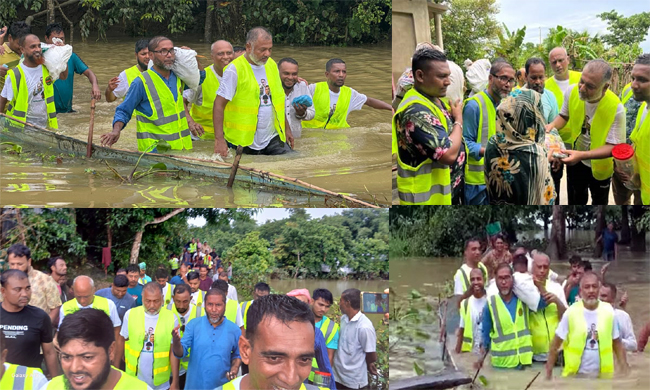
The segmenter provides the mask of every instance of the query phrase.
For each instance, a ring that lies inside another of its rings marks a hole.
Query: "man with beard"
[[[106,102],[112,102],[119,98],[124,98],[131,84],[140,74],[148,69],[149,54],[148,49],[149,39],[140,39],[135,44],[135,51],[136,65],[133,66],[121,72],[118,76],[111,79],[105,91]]]
[[[223,77],[224,68],[233,60],[234,55],[232,46],[228,41],[222,40],[218,40],[211,45],[211,56],[213,63],[206,71],[206,78],[204,82],[196,91],[189,89],[183,92],[185,108],[189,126],[193,133],[199,136],[203,139],[214,139],[213,111],[214,99],[216,95]]]
[[[567,189],[569,205],[586,205],[590,193],[592,204],[607,205],[613,168],[612,150],[616,144],[626,142],[625,110],[620,100],[609,88],[612,75],[612,67],[602,59],[588,61],[583,70],[579,83],[568,88],[564,96],[564,102],[559,114],[547,127],[547,132],[554,128],[558,129],[568,150],[562,152],[569,156],[560,160],[567,165]]]
[[[110,365],[116,350],[116,345],[112,329],[112,320],[103,312],[94,308],[74,313],[66,317],[62,323],[57,337],[60,349],[60,363],[64,374],[52,379],[44,390],[92,390],[96,389],[111,390],[152,390],[146,383]]]
[[[190,301],[190,287],[186,284],[178,284],[174,290],[173,295],[173,301],[167,305],[167,309],[172,311],[175,317],[174,328],[179,327],[180,333],[180,337],[182,337],[186,326],[191,320],[203,316],[205,312],[202,307],[193,305]],[[180,360],[179,379],[179,389],[184,389],[186,381],[186,374],[188,367],[189,359],[189,355]]]
[[[205,295],[205,316],[196,319],[187,323],[181,339],[181,326],[175,326],[172,333],[173,339],[173,354],[179,359],[187,357],[191,348],[187,373],[186,389],[213,389],[222,385],[236,377],[241,362],[238,343],[241,333],[240,329],[232,322],[225,318],[226,297],[223,291],[216,289],[210,289]]]
[[[347,68],[345,63],[342,59],[336,58],[332,58],[326,64],[325,75],[327,82],[320,82],[309,86],[310,93],[313,97],[315,112],[315,118],[310,121],[304,121],[303,126],[307,128],[318,128],[331,129],[348,128],[347,117],[352,111],[361,110],[365,104],[371,108],[387,110],[392,112],[392,105],[379,100],[372,98],[360,93],[355,90],[344,85],[347,74]]]
[[[454,295],[460,295],[458,302],[460,306],[461,301],[468,298],[474,294],[472,286],[470,282],[470,274],[473,269],[480,269],[483,273],[483,284],[487,282],[489,273],[486,266],[481,261],[481,242],[477,237],[466,240],[464,253],[465,263],[459,268],[454,277]]]
[[[618,321],[610,304],[599,300],[600,280],[595,273],[587,271],[580,280],[580,295],[582,299],[567,309],[558,326],[551,346],[546,365],[546,372],[548,380],[552,378],[552,372],[560,346],[564,343],[564,368],[561,376],[568,376],[578,374],[589,377],[612,378],[614,373],[614,352],[616,355],[620,369],[624,374],[629,370],[624,347],[621,341]]]
[[[20,270],[11,269],[2,273],[0,280],[0,290],[5,297],[0,307],[0,329],[7,338],[6,346],[10,352],[6,355],[6,362],[17,365],[40,369],[44,357],[49,377],[58,375],[59,371],[56,361],[56,352],[52,343],[53,337],[51,320],[44,311],[37,307],[28,304],[32,295],[31,284],[26,273]],[[43,354],[39,353],[42,348]]]
[[[482,317],[487,300],[485,289],[485,275],[480,268],[473,268],[469,273],[469,277],[471,285],[469,289],[473,294],[466,299],[463,299],[460,304],[460,321],[457,336],[456,353],[467,352],[478,352],[482,343],[481,337],[482,333]]]
[[[44,60],[39,38],[33,34],[29,34],[22,37],[19,42],[25,61],[11,70],[5,79],[5,84],[0,96],[0,112],[6,112],[8,116],[42,127],[48,126],[53,129],[58,129],[58,125],[54,100],[53,80],[47,68],[43,66]],[[68,75],[68,68],[58,78],[63,81]],[[11,121],[13,127],[23,128],[23,124]]]
[[[299,81],[298,74],[298,63],[294,58],[282,58],[278,63],[278,68],[283,88],[286,95],[285,102],[285,108],[288,121],[294,138],[300,138],[302,129],[302,125],[301,121],[308,121],[314,119],[315,111],[313,104],[308,107],[306,105],[297,103],[294,105],[293,100],[297,97],[306,95],[311,98],[312,94],[309,89],[307,83],[303,81]]]
[[[241,312],[241,309],[237,300],[227,298],[226,300],[225,317],[229,320],[237,325],[240,329],[243,334],[244,331],[244,324]],[[228,291],[228,283],[220,279],[218,279],[212,283],[211,287],[212,289],[216,288],[222,291],[227,295]]]
[[[273,45],[271,33],[265,27],[255,27],[248,32],[246,38],[246,54],[237,58],[226,68],[214,102],[213,119],[215,130],[215,143],[214,152],[224,157],[228,155],[228,147],[242,146],[244,153],[253,154],[275,155],[289,153],[293,149],[294,141],[290,126],[285,115],[285,100],[277,64],[270,58]]]
[[[488,87],[467,100],[463,109],[463,135],[468,151],[467,165],[465,167],[465,196],[467,205],[488,205],[484,171],[484,155],[487,142],[496,132],[496,108],[503,98],[507,97],[516,83],[514,70],[511,64],[502,59],[498,59],[493,62],[488,79]]]
[[[149,56],[153,61],[153,68],[143,72],[133,81],[123,102],[116,108],[112,131],[101,136],[102,146],[110,146],[118,141],[122,130],[135,113],[137,124],[137,135],[138,151],[143,152],[157,152],[157,145],[167,143],[172,150],[192,149],[192,143],[181,92],[189,87],[171,70],[176,60],[173,42],[168,38],[161,36],[157,36],[148,41]],[[205,77],[205,71],[200,71],[200,85]]]
[[[70,291],[67,285],[67,266],[65,260],[60,256],[54,256],[49,259],[47,264],[50,271],[50,275],[57,285],[60,295],[62,304],[64,303],[73,298],[74,298],[74,294]],[[54,322],[58,324],[58,321]]]
[[[173,354],[171,350],[171,337],[174,326],[174,314],[170,311],[163,308],[163,297],[160,287],[157,282],[148,282],[143,289],[143,306],[137,307],[130,310],[125,314],[122,328],[118,341],[117,351],[125,350],[126,373],[132,375],[145,382],[154,390],[164,390],[170,388],[170,374],[171,376],[171,389],[178,389],[179,361]]]
[[[3,332],[0,332],[0,389],[31,390],[40,389],[48,383],[47,379],[42,373],[39,368],[33,368],[5,362],[8,351],[6,347],[6,338]]]

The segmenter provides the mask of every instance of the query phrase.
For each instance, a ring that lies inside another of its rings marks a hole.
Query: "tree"
[[[132,248],[129,263],[132,264],[137,264],[140,248],[145,227],[149,225],[154,225],[162,223],[168,220],[174,216],[184,211],[186,208],[178,208],[162,216],[154,218],[152,221],[146,222],[142,224],[140,229],[136,233],[134,238],[134,242]]]
[[[625,245],[629,244],[631,240],[631,235],[629,219],[629,211],[627,205],[622,205],[621,208],[621,235],[619,243]]]
[[[602,13],[596,16],[608,23],[608,29],[609,33],[602,36],[603,41],[611,46],[626,45],[631,45],[643,42],[648,34],[650,26],[650,12],[644,12],[625,17],[614,10]]]
[[[510,31],[504,23],[502,23],[502,28],[497,31],[498,42],[492,44],[492,50],[494,50],[494,57],[500,57],[505,59],[515,67],[517,68],[524,65],[523,63],[518,63],[522,47],[523,40],[526,32],[526,26],[515,31]]]
[[[606,228],[606,206],[601,205],[597,207],[597,214],[596,221],[595,234],[596,238],[600,237]],[[594,248],[594,258],[600,258],[603,252],[604,246],[603,240],[599,240],[596,244]]]
[[[240,300],[247,300],[252,298],[253,289],[255,284],[262,281],[267,281],[275,266],[275,259],[273,255],[269,250],[269,245],[268,241],[261,239],[259,231],[255,231],[248,234],[228,250],[224,256],[224,261],[228,262],[232,262],[233,274],[238,276],[234,279],[234,283],[238,291],[238,296],[241,296]]]
[[[565,211],[563,207],[558,205],[554,205],[553,210],[551,234],[546,252],[552,260],[560,260],[565,258],[566,252],[566,241],[565,237],[566,223]]]
[[[648,207],[638,206],[630,206],[632,219],[631,230],[631,239],[630,250],[633,252],[646,252],[646,238],[645,240],[646,233],[650,228],[650,210]]]
[[[442,28],[444,46],[448,59],[462,65],[464,60],[469,58],[473,61],[484,57],[490,41],[495,38],[499,29],[495,16],[498,12],[498,7],[495,0],[449,0],[450,11],[442,15],[443,30]]]

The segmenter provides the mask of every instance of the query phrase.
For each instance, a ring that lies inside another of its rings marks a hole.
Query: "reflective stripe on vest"
[[[578,301],[567,309],[566,315],[568,315],[568,330],[567,338],[564,342],[564,354],[565,366],[562,373],[563,376],[569,376],[577,373],[580,367],[587,338],[587,324],[584,317],[584,306],[582,301]],[[612,331],[614,319],[614,310],[610,304],[605,302],[599,301],[598,308],[596,309],[597,317],[596,329],[598,333],[598,343],[600,359],[600,378],[612,378],[614,369],[612,346]]]
[[[333,113],[331,112],[330,95],[330,90],[327,82],[320,82],[316,84],[313,99],[315,114],[314,119],[302,122],[303,128],[325,128],[329,129],[348,128],[350,127],[347,121],[347,116],[351,98],[352,90],[346,86],[342,86],[339,92],[339,96]]]
[[[171,372],[170,360],[169,356],[172,338],[171,333],[174,328],[174,315],[168,310],[161,310],[158,315],[155,331],[153,354],[153,382],[156,387],[169,380]],[[128,325],[128,330],[129,338],[125,343],[125,352],[126,372],[130,375],[137,377],[137,373],[140,354],[143,346],[145,334],[145,326],[144,307],[140,306],[130,310]]]
[[[564,99],[564,94],[557,83],[554,77],[549,77],[545,83],[545,88],[551,91],[555,95],[558,106],[558,111],[561,111],[563,105]],[[581,72],[573,71],[569,70],[569,85],[578,84],[580,80],[581,76]]]
[[[190,303],[188,310],[190,311],[190,316],[185,325],[186,325],[192,320],[199,317],[203,316],[204,312],[201,306],[196,306]],[[181,316],[178,312],[175,306],[173,301],[167,305],[167,310],[171,311],[174,315],[180,326],[181,322]],[[191,352],[191,348],[188,348],[187,356],[181,359],[180,364],[183,369],[187,370],[189,362],[189,357]],[[180,337],[182,338],[184,331],[179,329],[180,331]]]
[[[553,303],[540,310],[539,308],[537,312],[530,311],[529,316],[533,353],[538,354],[548,353],[549,351],[550,344],[553,339],[559,322],[557,305]],[[549,281],[547,280],[546,285],[548,286]]]
[[[461,314],[464,320],[464,329],[462,337],[462,345],[461,352],[469,352],[472,350],[473,342],[473,321],[472,321],[468,303],[469,299],[464,299],[461,303],[461,307],[462,309]]]
[[[206,71],[206,77],[199,89],[198,95],[201,99],[195,104],[193,104],[190,113],[191,117],[198,123],[204,126],[204,130],[208,129],[214,132],[213,113],[214,100],[220,85],[220,82],[214,69],[214,65],[211,65]]]
[[[13,96],[12,100],[7,103],[7,115],[22,121],[27,121],[27,115],[29,103],[29,92],[22,67],[19,65],[12,69],[7,75],[11,81]],[[43,91],[45,99],[48,125],[51,128],[58,129],[57,115],[54,100],[53,82],[50,76],[48,69],[43,65],[42,70]],[[18,128],[25,128],[22,123],[11,121],[12,126]],[[49,85],[47,82],[48,78],[50,81]]]
[[[236,300],[231,299],[227,299],[226,301],[225,316],[227,319],[236,324],[236,317],[238,304]]]
[[[323,321],[320,326],[320,329],[322,332],[326,341],[326,344],[328,344],[332,341],[336,334],[339,330],[339,326],[333,321],[327,317],[323,317]]]
[[[631,89],[631,83],[627,83],[629,84],[625,85],[620,95],[620,99],[622,104],[625,105],[628,100],[633,97],[633,92]]]
[[[182,90],[183,84],[178,76],[176,88],[177,96],[175,101],[171,91],[161,79],[161,77],[152,70],[147,70],[139,75],[143,83],[152,112],[151,117],[136,110],[134,111],[137,121],[137,142],[139,151],[151,151],[158,142],[163,141],[167,142],[171,148],[176,150],[187,149],[193,149],[182,97]]]
[[[401,204],[412,204],[451,205],[451,183],[449,166],[439,163],[428,158],[416,167],[409,166],[401,161],[398,152],[397,159],[398,165],[397,180],[398,194]],[[448,133],[448,127],[446,118],[440,109],[427,98],[413,88],[406,93],[393,118],[392,125],[393,136],[396,136],[397,122],[397,115],[413,104],[421,104],[430,110],[432,114],[438,118]]]
[[[620,101],[616,95],[608,89],[603,97],[598,104],[590,126],[591,130],[590,135],[591,141],[590,146],[590,150],[596,149],[606,144],[607,136],[611,127],[615,120],[618,105]],[[564,142],[573,145],[581,132],[585,117],[585,103],[579,96],[578,86],[575,86],[571,92],[569,100],[569,111],[570,123],[565,126],[560,132]],[[602,159],[594,159],[590,161],[593,176],[598,180],[605,180],[611,177],[613,173],[613,157]]]
[[[7,363],[9,366],[5,371],[0,382],[0,389],[5,390],[33,390],[33,382],[34,372],[42,373],[41,369],[23,366]]]
[[[479,108],[479,119],[476,139],[476,143],[480,143],[481,147],[486,147],[488,141],[496,132],[496,113],[494,104],[489,96],[483,91],[464,101],[466,105],[470,100],[476,101]],[[467,159],[467,163],[465,169],[465,183],[472,185],[484,185],[485,181],[484,172],[485,172],[484,163],[484,158],[482,157],[478,160],[474,159],[470,153],[466,145]]]
[[[167,282],[166,286],[163,291],[163,298],[164,302],[163,305],[167,305],[171,302],[173,294],[173,289],[171,284]]]
[[[142,381],[137,378],[127,374],[125,372],[114,367],[111,367],[112,370],[120,371],[121,375],[119,380],[116,384],[113,390],[147,390],[148,386],[146,382]],[[61,390],[65,389],[65,378],[63,374],[54,378],[49,382],[47,386],[47,390]]]
[[[532,344],[528,321],[528,308],[524,308],[520,300],[517,300],[514,324],[508,310],[499,295],[493,295],[488,304],[493,323],[493,327],[490,333],[491,341],[491,362],[494,367],[509,368],[517,367],[519,364],[526,365],[532,364]]]
[[[641,195],[643,205],[650,205],[650,113],[647,113],[642,123],[643,112],[647,110],[647,103],[643,102],[637,115],[635,127],[631,133],[630,138],[634,145],[635,149],[635,156],[637,163],[641,184]]]
[[[100,310],[106,313],[110,318],[110,307],[108,301],[108,299],[100,296],[95,295],[93,301],[93,302],[91,307],[95,309]],[[74,313],[80,310],[77,299],[75,298],[68,301],[63,304],[63,312],[64,316]]]
[[[198,294],[196,296],[196,301],[194,304],[197,306],[203,306],[204,296],[205,296],[205,292],[201,290],[197,290]]]
[[[237,74],[237,85],[235,94],[230,102],[225,107],[224,112],[223,129],[225,139],[234,145],[248,146],[253,143],[257,127],[259,106],[260,106],[260,86],[247,59],[242,55],[231,62],[228,66],[235,66]],[[285,143],[285,94],[281,82],[277,65],[270,57],[265,64],[266,77],[270,91],[273,110],[273,125],[281,140]]]

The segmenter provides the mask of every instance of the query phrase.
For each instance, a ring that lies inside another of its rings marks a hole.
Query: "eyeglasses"
[[[185,317],[181,316],[180,318],[181,322],[180,332],[184,332],[185,328]]]
[[[165,49],[157,51],[151,51],[154,53],[159,53],[165,57],[170,54],[174,54],[175,53],[175,49],[173,48],[168,50]]]
[[[492,76],[498,79],[503,83],[505,84],[507,83],[514,84],[516,80],[513,78],[509,78],[506,76],[498,76],[494,75]]]

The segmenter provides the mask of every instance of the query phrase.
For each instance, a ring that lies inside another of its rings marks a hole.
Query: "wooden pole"
[[[90,123],[89,131],[88,135],[87,150],[86,157],[89,158],[91,157],[92,153],[93,131],[94,127],[94,119],[96,100],[92,98],[91,102]]]
[[[237,145],[236,155],[234,161],[232,165],[231,172],[227,185],[227,188],[232,188],[239,165],[240,160],[243,153],[243,148],[240,144],[238,147]]]

